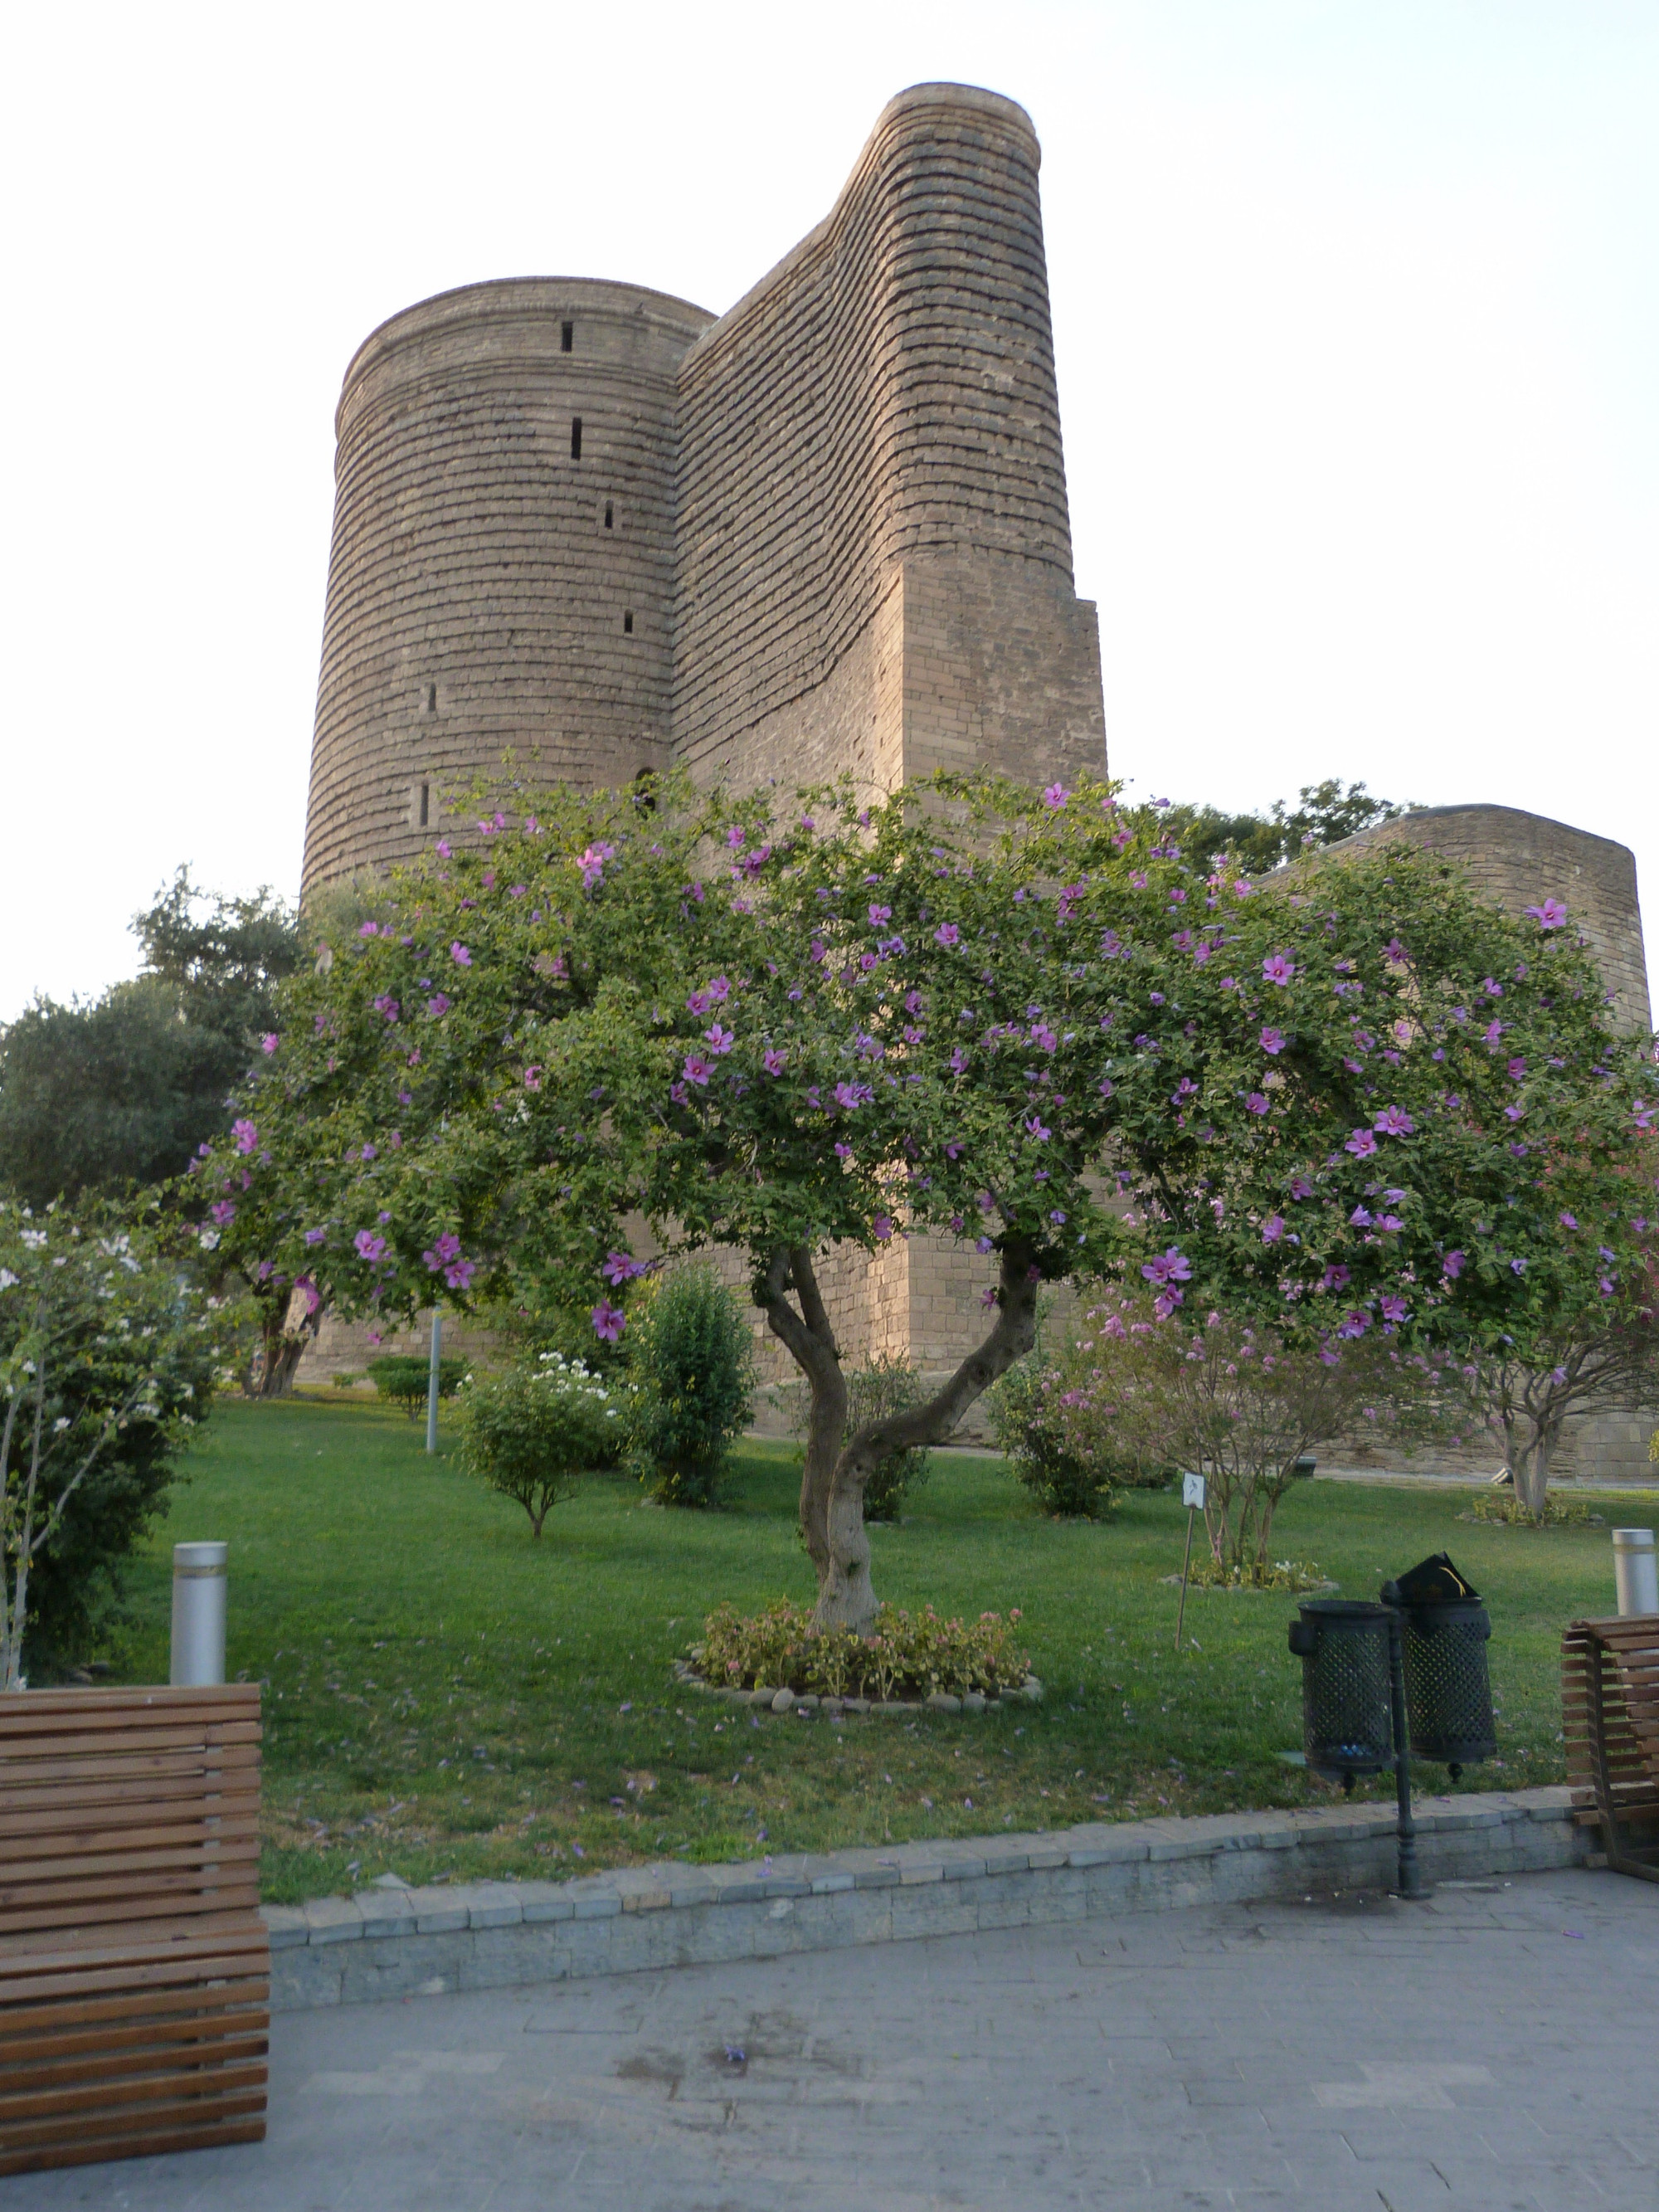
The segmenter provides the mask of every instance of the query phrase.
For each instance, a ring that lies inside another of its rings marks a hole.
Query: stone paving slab
[[[1348,1805],[1078,1826],[1040,1833],[921,1842],[706,1867],[672,1863],[550,1882],[488,1882],[373,1890],[264,1911],[273,1950],[273,2008],[280,2010],[707,1963],[1286,1895],[1318,1888],[1386,1887],[1395,1876],[1395,1814],[1388,1806]],[[1420,1860],[1427,1880],[1538,1871],[1584,1862],[1595,1839],[1571,1821],[1566,1790],[1545,1789],[1424,1800],[1416,1808]]]
[[[1581,1868],[1450,1879],[1419,1904],[1346,1889],[923,1938],[910,1944],[741,1958],[690,1968],[285,2014],[272,2023],[270,2130],[265,2143],[0,2180],[0,2212],[1655,2212],[1659,2181],[1652,2118],[1655,1989],[1659,1989],[1659,1887]],[[631,1916],[467,1928],[434,1940],[464,1948],[602,1939]],[[838,1911],[957,1911],[964,1884],[939,1881],[834,1893],[822,1901]],[[320,1948],[365,1959],[397,1949],[368,1938]],[[737,1930],[742,1908],[716,1908],[710,1924]],[[1074,1892],[1092,1869],[1063,1869]]]

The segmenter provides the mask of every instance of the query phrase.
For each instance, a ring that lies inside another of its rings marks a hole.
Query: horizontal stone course
[[[552,1882],[485,1882],[373,1892],[264,1909],[273,1954],[272,2006],[284,2009],[631,1972],[1231,1900],[1389,1885],[1395,1871],[1393,1809],[1369,1803],[1094,1825],[1036,1834],[930,1841],[702,1868],[672,1863]],[[1575,1825],[1565,1788],[1425,1800],[1415,1810],[1425,1881],[1540,1870],[1584,1862],[1595,1848],[1591,1832]]]

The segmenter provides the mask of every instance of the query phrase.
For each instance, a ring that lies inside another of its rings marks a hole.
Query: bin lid
[[[1411,1607],[1478,1601],[1479,1592],[1455,1568],[1444,1551],[1431,1555],[1397,1578],[1394,1586],[1400,1603]]]

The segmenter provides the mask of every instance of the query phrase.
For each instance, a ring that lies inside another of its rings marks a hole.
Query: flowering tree
[[[0,1691],[22,1689],[25,1634],[40,1625],[41,1594],[31,1580],[55,1585],[52,1626],[83,1629],[88,1585],[133,1540],[160,1506],[173,1456],[187,1431],[205,1413],[222,1343],[218,1315],[194,1296],[155,1235],[106,1211],[76,1218],[55,1207],[41,1213],[0,1201]]]
[[[1517,1343],[1472,1348],[1469,1358],[1452,1369],[1451,1380],[1462,1383],[1468,1413],[1500,1440],[1519,1500],[1535,1522],[1544,1519],[1550,1468],[1567,1419],[1601,1411],[1642,1411],[1659,1396],[1659,1344],[1651,1319],[1621,1300],[1625,1310],[1608,1322],[1593,1312]]]
[[[1201,1319],[1157,1322],[1149,1298],[1107,1289],[1085,1308],[1075,1338],[1048,1378],[1046,1413],[1065,1449],[1079,1461],[1163,1462],[1206,1475],[1206,1528],[1215,1566],[1249,1583],[1267,1579],[1273,1519],[1300,1458],[1316,1443],[1353,1431],[1413,1443],[1450,1430],[1444,1366],[1422,1352],[1402,1351],[1378,1333],[1346,1344],[1288,1340],[1282,1332],[1230,1321],[1213,1308]]]
[[[486,813],[467,852],[447,842],[386,884],[383,904],[318,972],[295,978],[233,1130],[197,1170],[201,1226],[266,1290],[331,1296],[349,1313],[404,1315],[432,1297],[567,1304],[572,1282],[591,1285],[597,1335],[621,1334],[642,1224],[662,1253],[724,1243],[745,1255],[755,1299],[811,1386],[801,1516],[826,1626],[864,1626],[874,1615],[860,1502],[870,1474],[890,1453],[948,1437],[975,1397],[1031,1345],[1037,1287],[1079,1272],[1146,1280],[1160,1321],[1194,1297],[1338,1348],[1368,1334],[1486,1344],[1593,1300],[1636,1270],[1639,1243],[1622,1210],[1653,1114],[1651,1072],[1608,1030],[1597,977],[1547,908],[1520,924],[1480,903],[1428,855],[1373,854],[1273,890],[1187,866],[1174,842],[1120,820],[1109,790],[939,783],[862,811],[845,795],[735,801],[669,784],[648,813],[629,795],[550,793],[537,814]],[[932,1399],[843,1434],[847,1387],[816,1264],[833,1243],[872,1249],[926,1229],[996,1257],[985,1335]],[[1563,1210],[1595,1223],[1612,1261],[1559,1227]]]

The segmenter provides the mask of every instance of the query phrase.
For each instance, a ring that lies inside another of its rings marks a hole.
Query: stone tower
[[[305,888],[411,854],[437,830],[445,801],[512,752],[541,778],[614,785],[678,757],[701,780],[793,784],[850,772],[872,788],[977,762],[1037,782],[1106,766],[1096,611],[1075,596],[1032,125],[1015,103],[969,87],[923,85],[890,102],[830,216],[724,317],[622,283],[533,277],[465,287],[403,312],[372,334],[349,365],[337,417],[337,501],[307,830]]]

